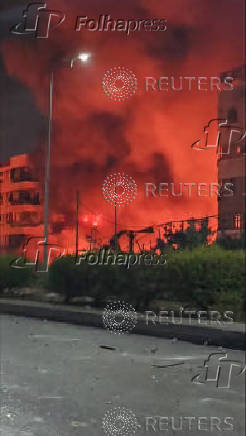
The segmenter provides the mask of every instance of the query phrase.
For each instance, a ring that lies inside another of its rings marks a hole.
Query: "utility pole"
[[[47,269],[48,265],[47,266],[48,260],[48,248],[49,226],[49,195],[50,173],[50,158],[51,150],[52,128],[53,106],[53,87],[54,75],[52,71],[50,75],[49,90],[49,113],[48,136],[48,143],[46,156],[45,179],[44,202],[44,243],[43,260],[44,268]]]
[[[49,226],[49,195],[50,173],[50,161],[51,147],[52,135],[53,101],[54,75],[54,71],[51,71],[50,75],[49,84],[49,112],[48,135],[48,144],[46,154],[45,178],[44,197],[44,243],[43,262],[45,270],[47,269],[48,265],[48,248]],[[78,60],[85,64],[88,62],[91,56],[91,53],[81,52],[71,59],[70,68],[72,69],[76,60]]]
[[[134,231],[129,231],[129,251],[130,253],[134,253],[134,240],[135,236]]]
[[[76,194],[76,251],[75,249],[76,255],[76,262],[78,257],[79,239],[79,192],[77,189]]]
[[[117,244],[118,246],[117,241],[117,205],[115,201],[115,207],[114,205],[115,211],[115,236],[114,240],[115,238],[114,242],[115,244],[114,243],[115,247],[115,251],[117,251]]]
[[[114,222],[115,226],[114,233],[115,234],[114,239],[114,243],[115,253],[117,250],[118,245],[117,240],[117,190],[116,181],[115,184],[115,188],[114,186],[115,194],[115,199],[114,206],[115,214],[114,218],[115,224]]]

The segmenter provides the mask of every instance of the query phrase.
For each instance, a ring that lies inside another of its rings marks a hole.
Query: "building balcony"
[[[18,205],[40,205],[40,203],[39,192],[27,191],[14,191],[9,194],[8,199],[8,204],[13,206]]]
[[[28,182],[33,181],[37,181],[33,175],[29,167],[20,167],[18,168],[12,168],[10,171],[10,181],[13,183],[25,182],[28,181]]]
[[[11,206],[28,205],[40,205],[40,201],[38,200],[11,200],[13,201],[9,201],[9,203]]]

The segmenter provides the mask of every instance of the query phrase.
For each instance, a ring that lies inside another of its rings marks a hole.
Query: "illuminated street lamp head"
[[[81,62],[85,62],[84,63],[88,61],[91,56],[91,54],[87,52],[82,52],[78,54],[78,58]]]
[[[71,68],[73,68],[74,62],[77,60],[81,61],[83,63],[87,63],[89,60],[91,56],[91,53],[87,52],[81,52],[71,60]]]

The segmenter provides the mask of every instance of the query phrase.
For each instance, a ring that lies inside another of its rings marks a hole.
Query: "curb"
[[[132,334],[138,334],[164,338],[169,339],[177,338],[179,340],[190,342],[197,345],[221,346],[229,349],[246,350],[246,336],[244,332],[226,330],[204,326],[176,325],[171,323],[163,325],[146,325],[145,321],[140,319],[134,329]],[[18,316],[29,317],[52,321],[69,323],[73,324],[99,328],[104,328],[102,320],[102,313],[94,312],[84,311],[76,307],[70,307],[59,305],[54,306],[48,303],[42,303],[4,300],[0,299],[0,314],[13,315]]]

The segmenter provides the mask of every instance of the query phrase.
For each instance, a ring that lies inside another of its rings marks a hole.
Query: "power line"
[[[172,224],[190,221],[201,221],[208,218],[217,218],[220,216],[216,215],[206,215],[202,217],[184,217],[177,220],[169,220],[158,224],[152,223],[136,225],[137,224],[127,224],[125,227],[123,224],[119,223],[119,227],[124,227],[124,230],[139,229],[139,228],[152,227],[161,227],[168,224],[172,223]],[[84,208],[94,215],[98,214],[89,207],[84,203],[83,204]],[[114,221],[112,221],[106,217],[105,216],[102,218],[112,225],[114,225]]]

